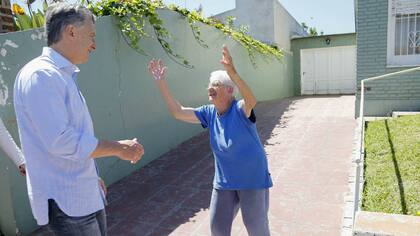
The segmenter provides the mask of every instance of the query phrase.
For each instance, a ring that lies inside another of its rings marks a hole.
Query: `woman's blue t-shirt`
[[[268,188],[272,186],[272,181],[269,173],[266,155],[258,135],[255,123],[251,122],[246,116],[238,101],[234,100],[231,105],[228,111],[222,115],[218,115],[214,105],[206,105],[196,108],[194,112],[204,128],[209,128],[210,136],[210,144],[212,148],[215,159],[215,174],[213,184],[215,189],[237,190],[240,189],[255,189]]]

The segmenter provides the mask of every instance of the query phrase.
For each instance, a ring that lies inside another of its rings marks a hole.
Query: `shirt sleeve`
[[[207,128],[209,125],[209,113],[210,115],[209,106],[207,105],[203,105],[205,106],[201,106],[194,109],[194,112],[196,116],[200,121],[203,128]]]
[[[255,123],[256,121],[256,117],[255,113],[253,109],[252,108],[251,113],[249,117],[246,116],[245,112],[242,107],[243,107],[244,103],[240,101],[238,101],[236,105],[237,109],[237,111],[241,114],[243,118],[252,123]]]
[[[25,163],[23,156],[21,151],[14,141],[12,137],[6,128],[2,120],[0,118],[0,147],[14,163],[17,167]]]
[[[46,71],[38,71],[32,75],[23,89],[22,98],[25,108],[25,112],[32,122],[41,141],[48,151],[52,154],[56,156],[76,161],[85,161],[95,149],[99,141],[91,134],[81,131],[76,130],[71,124],[70,120],[70,116],[67,110],[66,105],[67,94],[66,83],[61,76],[54,72]]]

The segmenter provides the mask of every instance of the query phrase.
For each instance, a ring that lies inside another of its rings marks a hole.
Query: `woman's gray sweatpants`
[[[266,189],[240,190],[223,190],[213,189],[210,207],[210,224],[212,236],[230,236],[231,232],[232,223],[240,207],[243,220],[249,236],[270,236],[268,222],[269,196],[269,188]]]

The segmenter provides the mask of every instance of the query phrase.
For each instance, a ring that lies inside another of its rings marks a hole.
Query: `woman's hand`
[[[148,69],[151,74],[155,80],[161,80],[165,78],[166,74],[167,67],[164,65],[161,59],[157,60],[156,59],[152,59],[149,64],[148,67]]]
[[[233,64],[233,61],[229,51],[226,45],[223,45],[222,56],[221,63],[224,67],[226,71],[231,77],[236,74],[236,70]]]
[[[26,174],[26,169],[25,164],[23,164],[18,167],[18,168],[21,176],[25,176]]]

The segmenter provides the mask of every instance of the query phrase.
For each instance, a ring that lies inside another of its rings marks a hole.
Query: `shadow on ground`
[[[176,229],[179,234],[190,235],[192,229],[186,228],[180,231],[179,227],[194,218],[201,213],[200,217],[204,217],[203,211],[209,208],[214,170],[213,157],[210,150],[208,133],[205,131],[186,141],[137,171],[113,184],[109,188],[107,197],[109,204],[107,208],[108,234],[112,236],[117,235],[168,235]],[[273,145],[266,142],[272,135],[272,131],[276,126],[287,127],[287,122],[291,117],[284,116],[285,112],[293,109],[293,104],[305,97],[289,98],[258,103],[256,109],[257,125],[263,145]],[[47,231],[42,229],[31,235],[48,235]],[[210,222],[206,221],[202,227],[208,228]]]

